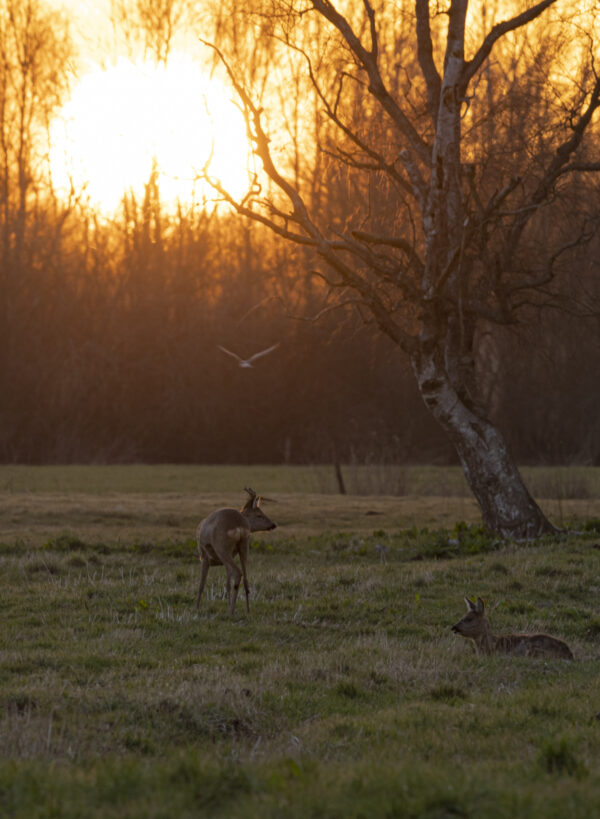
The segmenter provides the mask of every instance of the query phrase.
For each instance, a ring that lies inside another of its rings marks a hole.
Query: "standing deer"
[[[478,597],[476,602],[464,597],[467,608],[467,614],[459,621],[451,627],[451,631],[474,641],[477,650],[485,654],[500,653],[513,654],[519,656],[552,656],[570,660],[574,659],[571,649],[564,641],[546,634],[513,634],[497,636],[492,633],[488,619],[485,614],[485,605],[483,600]]]
[[[224,565],[226,569],[226,588],[230,614],[234,613],[240,582],[243,577],[246,600],[246,608],[249,613],[249,589],[247,575],[247,563],[250,533],[254,531],[267,531],[276,528],[276,524],[269,519],[260,508],[261,499],[253,489],[246,488],[249,498],[241,511],[231,508],[221,508],[211,513],[199,524],[196,534],[199,558],[201,562],[201,576],[196,605],[198,609],[210,565]],[[240,557],[241,571],[233,559],[237,553]],[[231,594],[231,582],[232,576],[234,581],[233,596]]]

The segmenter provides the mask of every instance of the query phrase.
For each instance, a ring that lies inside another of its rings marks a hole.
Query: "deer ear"
[[[485,605],[484,600],[480,597],[478,597],[475,609],[477,612],[483,614],[485,609]]]
[[[467,597],[464,598],[464,599],[468,611],[472,611],[476,609],[476,604]]]

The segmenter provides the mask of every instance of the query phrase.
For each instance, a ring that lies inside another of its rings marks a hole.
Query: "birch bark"
[[[464,53],[465,29],[468,0],[453,0],[450,7],[447,41],[435,129],[430,187],[423,220],[426,244],[426,261],[422,284],[423,313],[418,349],[411,359],[414,373],[425,404],[452,441],[459,457],[467,481],[480,506],[484,523],[488,528],[507,538],[536,537],[554,529],[529,493],[511,456],[502,434],[477,405],[472,324],[461,308],[461,277],[466,277],[468,263],[461,255],[462,237],[467,225],[467,212],[464,204],[461,153],[461,109],[464,103],[466,63]],[[436,98],[438,81],[431,63],[425,65],[430,101]],[[421,42],[428,37],[427,9],[420,2],[420,36]]]

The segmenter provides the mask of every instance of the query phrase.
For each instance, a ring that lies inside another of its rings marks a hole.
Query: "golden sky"
[[[238,198],[248,189],[248,146],[243,118],[231,99],[232,93],[215,78],[210,78],[192,54],[174,48],[165,67],[116,47],[110,20],[110,0],[50,0],[53,6],[64,9],[72,21],[73,33],[80,55],[70,97],[51,128],[51,165],[55,186],[66,193],[74,181],[77,190],[84,190],[94,208],[110,214],[118,207],[124,193],[131,190],[140,198],[154,166],[157,170],[162,202],[169,204],[179,200],[187,204],[214,197],[214,192],[197,179],[209,157],[211,175],[216,176]]]

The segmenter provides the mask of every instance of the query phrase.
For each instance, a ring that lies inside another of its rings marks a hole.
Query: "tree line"
[[[312,280],[301,254],[278,253],[270,238],[223,216],[200,213],[163,218],[164,236],[152,235],[151,221],[141,207],[125,227],[76,220],[49,262],[46,241],[37,235],[25,246],[30,264],[11,282],[3,276],[1,300],[10,311],[1,329],[0,458],[8,462],[140,461],[201,462],[455,461],[452,449],[429,416],[414,383],[408,359],[349,306],[319,316],[324,300],[320,285]],[[531,325],[488,332],[479,359],[488,405],[522,462],[600,463],[600,426],[597,413],[599,348],[592,322],[550,313],[532,316]],[[247,370],[219,350],[219,344],[245,357],[276,343],[280,346]],[[530,335],[543,333],[543,346],[531,344]]]

